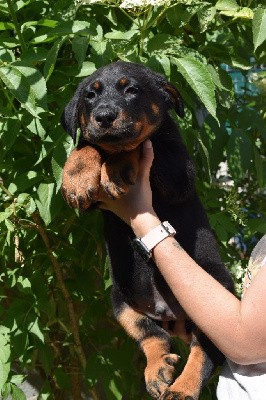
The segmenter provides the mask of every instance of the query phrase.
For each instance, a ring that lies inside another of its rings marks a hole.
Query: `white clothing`
[[[229,360],[226,360],[221,372],[217,389],[217,396],[218,400],[266,400],[266,362],[252,365],[239,365]],[[252,252],[249,262],[244,283],[243,295],[252,282],[252,280],[260,269],[266,265],[266,236],[265,234],[257,244]]]

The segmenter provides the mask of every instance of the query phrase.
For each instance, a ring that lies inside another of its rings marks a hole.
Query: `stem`
[[[46,231],[42,225],[38,213],[33,213],[33,219],[35,223],[35,226],[43,241],[47,250],[48,255],[50,259],[56,275],[58,283],[63,295],[66,302],[67,307],[70,321],[71,329],[73,335],[74,341],[74,348],[83,369],[85,369],[86,365],[86,357],[81,343],[79,331],[79,327],[78,323],[77,314],[75,310],[73,301],[70,295],[64,282],[61,266],[53,252],[51,248],[49,238]]]
[[[6,189],[1,181],[1,177],[0,180],[0,188],[11,198],[13,198],[14,197],[12,193],[7,190],[9,189]]]
[[[25,52],[27,49],[26,43],[25,42],[21,31],[21,27],[18,21],[15,10],[13,5],[13,1],[11,0],[7,0],[7,3],[9,10],[10,13],[15,26],[16,31],[20,42],[22,52]]]
[[[141,27],[140,16],[138,19],[139,23],[138,23],[140,31],[140,38],[139,55],[141,56],[143,55],[144,43],[144,34],[146,29],[148,18],[150,14],[151,8],[151,6],[149,6],[149,7],[144,13],[144,15],[142,21],[142,25]]]
[[[15,113],[19,113],[18,112],[16,108],[13,103],[12,99],[9,97],[8,92],[5,88],[5,86],[4,86],[2,81],[0,78],[0,87],[2,90],[4,95],[7,99],[8,103]]]
[[[129,13],[124,10],[124,9],[120,7],[118,3],[115,1],[114,4],[120,11],[134,23],[135,23],[135,19],[129,15]]]

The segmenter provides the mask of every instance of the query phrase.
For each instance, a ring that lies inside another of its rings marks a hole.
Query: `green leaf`
[[[234,180],[238,181],[243,178],[246,172],[249,168],[253,157],[253,148],[252,143],[248,136],[244,131],[240,130],[235,130],[230,136],[227,149],[228,163],[230,173]]]
[[[10,30],[14,30],[15,28],[14,24],[9,22],[0,22],[0,31]]]
[[[36,203],[41,217],[47,226],[51,221],[52,220],[51,213],[51,204],[54,192],[55,187],[55,183],[41,183],[38,188],[37,192],[39,199],[36,199]]]
[[[22,390],[18,387],[16,385],[12,384],[11,386],[11,390],[12,400],[27,400],[26,396]]]
[[[35,212],[36,208],[36,204],[31,196],[30,198],[26,205],[25,204],[25,209],[27,216],[29,216],[33,214]]]
[[[44,127],[43,122],[41,119],[36,118],[32,118],[30,122],[26,125],[29,130],[29,131],[38,136],[42,139],[44,139],[46,134],[46,131]]]
[[[114,396],[115,399],[120,400],[121,400],[123,396],[122,395],[119,389],[119,387],[116,383],[115,379],[111,379],[109,384],[109,388],[111,392]]]
[[[158,56],[157,60],[161,65],[163,69],[165,75],[169,78],[171,73],[171,66],[169,58],[166,56],[163,55],[159,58]]]
[[[192,8],[186,7],[182,4],[178,4],[173,7],[169,8],[170,9],[166,12],[167,18],[169,22],[175,30],[181,28],[188,23],[193,16],[198,10],[195,5]],[[202,5],[199,6],[202,7]]]
[[[256,50],[266,39],[266,8],[258,8],[254,13],[253,24],[252,22],[253,36],[254,50]]]
[[[30,195],[27,193],[20,193],[16,200],[16,203],[21,205],[27,201],[29,200]]]
[[[56,188],[57,192],[60,189],[62,180],[62,171],[65,163],[70,153],[73,148],[73,142],[71,138],[67,139],[69,140],[60,143],[56,146],[53,154],[52,161],[52,169],[54,177],[56,181]]]
[[[8,189],[13,195],[16,191],[23,192],[27,189],[31,188],[37,183],[43,179],[41,175],[37,174],[37,172],[35,171],[29,171],[27,172],[26,172],[16,176],[13,180],[13,182],[9,185]]]
[[[5,224],[9,232],[14,232],[15,228],[15,226],[11,220],[7,219],[5,219]]]
[[[48,81],[54,69],[57,59],[59,50],[65,41],[66,40],[66,36],[62,38],[58,39],[54,44],[50,50],[47,55],[47,58],[44,67],[44,77],[46,81]]]
[[[11,63],[11,62],[15,61],[15,57],[12,51],[8,49],[0,48],[0,60],[7,63]]]
[[[72,47],[74,54],[79,66],[84,62],[86,56],[88,45],[88,38],[86,37],[75,36],[72,42]]]
[[[81,77],[86,77],[92,74],[96,69],[96,67],[94,63],[89,61],[84,61],[80,67],[68,67],[62,68],[62,72],[63,70],[68,76]]]
[[[41,62],[45,61],[47,56],[48,50],[44,48],[38,47],[31,47],[21,55],[21,59],[23,63],[28,64],[38,63]]]
[[[239,8],[239,6],[235,0],[218,0],[218,1],[215,6],[217,10],[229,10],[227,11],[238,10]]]
[[[8,332],[4,330],[0,330],[0,393],[2,389],[8,378],[9,373],[10,369],[10,358],[11,352],[9,338]]]
[[[70,390],[71,387],[68,374],[67,374],[61,366],[60,366],[55,370],[54,374],[55,372],[56,381],[59,387],[64,390]]]
[[[77,77],[85,77],[91,75],[95,70],[96,72],[96,67],[94,63],[87,61],[83,62],[83,63],[79,72],[76,76]]]
[[[31,1],[32,0],[18,0],[14,3],[14,7],[16,11],[17,11],[28,5]]]
[[[38,337],[41,342],[44,343],[44,337],[43,333],[40,328],[39,323],[39,318],[37,317],[34,321],[29,324],[28,328],[29,332],[34,334],[34,335]]]
[[[198,18],[201,30],[199,31],[203,32],[206,31],[206,30],[210,24],[213,20],[216,14],[216,8],[208,5],[208,6],[205,7],[198,12]]]
[[[53,365],[54,361],[55,355],[53,350],[51,346],[49,346],[49,343],[44,343],[44,345],[43,346],[39,346],[38,351],[38,355],[40,360],[42,364],[42,367],[47,375],[50,374],[54,364]]]
[[[203,164],[205,167],[205,171],[208,177],[208,181],[211,182],[212,180],[210,166],[210,161],[209,154],[207,148],[204,144],[202,140],[199,135],[197,135],[197,139],[199,143],[200,147],[200,151],[203,162]]]
[[[35,117],[38,117],[38,111],[36,105],[36,101],[35,94],[33,90],[28,81],[18,68],[15,67],[10,64],[9,67],[0,67],[0,78],[4,83],[10,91],[17,99],[27,110],[31,114]]]
[[[25,278],[21,276],[19,276],[17,282],[18,288],[21,292],[26,294],[30,294],[32,293],[31,288],[31,284],[28,278]]]
[[[11,209],[13,208],[11,207],[7,207],[4,212],[0,212],[0,222],[2,222],[9,218],[13,213],[15,211]]]
[[[162,34],[158,34],[151,38],[148,42],[147,46],[147,50],[150,55],[154,55],[154,52],[158,52],[160,54],[164,51],[167,53],[176,53],[180,48],[181,43],[182,43],[181,39],[176,38],[176,36],[163,33]]]
[[[253,12],[250,8],[246,7],[244,7],[237,10],[226,10],[219,12],[222,14],[229,17],[247,19],[249,20],[253,19]]]
[[[114,31],[106,33],[105,36],[106,38],[114,40],[130,40],[140,33],[139,30],[133,29],[134,30],[124,31]]]
[[[3,124],[2,131],[0,134],[0,137],[3,142],[5,150],[6,149],[7,150],[11,149],[16,140],[18,133],[20,130],[21,123],[19,119],[18,118],[14,116],[15,117],[4,119],[5,123]]]
[[[48,34],[48,36],[64,36],[72,34],[76,34],[78,33],[81,35],[94,35],[96,34],[96,30],[95,26],[91,23],[87,21],[81,21],[75,20],[77,21],[71,21],[65,22],[50,30]]]
[[[2,390],[1,395],[2,393],[2,399],[0,400],[7,400],[9,395],[11,392],[11,384],[9,383],[5,383]]]
[[[38,104],[45,110],[47,110],[47,89],[45,80],[39,70],[30,66],[25,65],[25,61],[24,63],[20,62],[16,62],[12,64],[16,67],[16,69],[20,71],[22,75],[24,75],[28,82],[34,95],[35,100],[37,100]]]
[[[188,83],[198,96],[206,108],[216,120],[216,107],[215,90],[215,86],[213,82],[212,77],[208,69],[205,65],[198,61],[190,57],[178,58],[171,57],[172,63],[176,65],[178,70],[183,76]]]
[[[10,380],[10,382],[16,385],[21,385],[25,379],[25,375],[21,375],[17,374],[15,375],[13,375]]]
[[[225,90],[226,91],[231,92],[232,88],[232,83],[230,89],[229,86],[231,82],[231,78],[225,72],[225,76],[229,78],[228,79],[225,83],[225,79],[227,79],[222,75],[224,71],[223,70],[219,70],[219,73],[212,65],[208,65],[207,67],[212,77],[213,82],[216,86],[218,88],[221,90]],[[222,83],[221,77],[223,77],[223,81]],[[225,85],[226,83],[227,87]]]

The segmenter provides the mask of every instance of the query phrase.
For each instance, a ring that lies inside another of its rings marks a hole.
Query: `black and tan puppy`
[[[233,291],[233,283],[219,256],[216,243],[194,186],[194,168],[179,134],[177,126],[167,112],[173,107],[181,118],[184,114],[182,100],[177,89],[162,76],[139,64],[123,62],[117,62],[101,68],[83,81],[65,110],[62,120],[63,127],[75,140],[77,128],[81,130],[79,144],[71,154],[64,167],[62,188],[64,196],[70,206],[86,210],[93,203],[97,203],[99,187],[112,197],[117,198],[126,193],[130,185],[134,184],[138,173],[138,164],[141,144],[146,138],[150,138],[153,144],[155,156],[151,172],[151,183],[153,194],[153,206],[160,219],[169,221],[177,231],[176,238],[183,248],[209,273],[229,289]],[[196,327],[192,327],[192,332],[184,331],[182,336],[190,339],[191,352],[186,365],[181,375],[174,380],[174,365],[178,358],[170,349],[170,336],[178,320],[179,326],[187,317],[165,282],[152,260],[145,262],[132,246],[133,232],[128,226],[112,213],[104,211],[106,241],[111,262],[113,286],[112,295],[114,314],[129,335],[135,339],[145,354],[147,361],[145,376],[147,389],[153,398],[166,400],[177,399],[181,400],[198,399],[200,391],[210,376],[215,366],[222,361],[223,356]]]

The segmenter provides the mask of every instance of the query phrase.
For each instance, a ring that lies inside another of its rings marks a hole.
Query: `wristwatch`
[[[172,227],[168,221],[164,221],[159,225],[151,230],[148,234],[141,238],[137,238],[133,239],[133,245],[134,247],[143,258],[146,262],[147,261],[152,257],[152,249],[159,243],[163,240],[168,237],[173,237],[176,233],[175,229]]]

